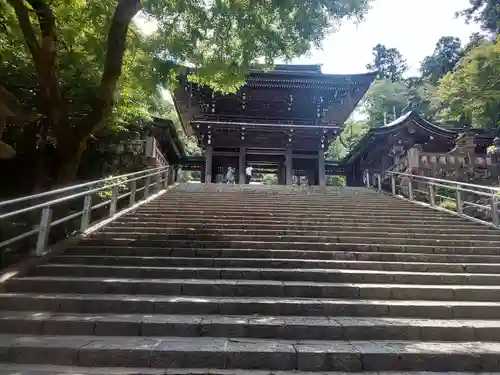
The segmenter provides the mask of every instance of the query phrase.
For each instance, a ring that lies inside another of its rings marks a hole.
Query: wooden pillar
[[[168,185],[173,185],[176,180],[176,171],[177,167],[173,165],[170,165],[168,176]]]
[[[325,160],[324,149],[320,149],[318,152],[318,174],[319,186],[326,186],[325,164]]]
[[[212,183],[212,153],[213,149],[212,145],[207,145],[205,151],[205,183]]]
[[[244,147],[240,147],[239,156],[239,168],[238,166],[239,172],[239,184],[245,184],[245,179],[246,173],[245,168],[246,170],[246,148]]]
[[[307,170],[307,174],[308,184],[309,186],[316,185],[316,166],[314,165],[310,165]]]
[[[286,149],[285,159],[286,181],[286,185],[292,185],[293,183],[293,175],[292,171],[293,165],[293,157],[292,148],[288,145]]]

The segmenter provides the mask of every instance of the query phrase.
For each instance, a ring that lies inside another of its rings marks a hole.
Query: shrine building
[[[183,164],[186,169],[201,170],[202,182],[218,182],[217,176],[224,176],[229,166],[236,170],[236,181],[243,184],[245,180],[245,168],[251,166],[256,173],[276,173],[280,184],[292,185],[294,177],[307,179],[308,184],[326,186],[326,173],[344,173],[336,170],[335,164],[325,162],[325,153],[331,141],[341,132],[344,123],[367,91],[377,74],[340,75],[322,74],[320,65],[278,65],[272,71],[252,70],[247,77],[246,82],[236,94],[225,94],[214,91],[208,87],[189,82],[186,75],[180,76],[180,84],[173,94],[174,102],[184,128],[188,134],[196,137],[199,146],[204,152],[204,157],[188,157]]]

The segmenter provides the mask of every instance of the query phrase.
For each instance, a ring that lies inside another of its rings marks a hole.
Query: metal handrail
[[[0,207],[6,206],[12,204],[18,203],[29,200],[36,199],[62,193],[69,191],[87,187],[94,185],[111,181],[115,179],[121,179],[130,177],[135,176],[146,173],[155,172],[165,167],[161,166],[163,167],[153,168],[141,171],[130,173],[118,176],[111,177],[89,182],[65,187],[44,192],[12,199],[3,201],[0,201]]]
[[[55,226],[81,216],[79,232],[83,233],[87,230],[92,222],[92,211],[105,206],[109,206],[109,217],[113,217],[116,213],[133,205],[138,201],[137,193],[142,192],[141,200],[147,199],[155,188],[158,192],[168,186],[170,182],[174,182],[171,173],[174,168],[167,165],[157,168],[149,169],[72,186],[1,202],[2,206],[55,195],[62,193],[71,193],[67,195],[23,208],[0,214],[0,220],[41,209],[40,224],[24,233],[0,242],[0,249],[30,236],[38,234],[35,251],[36,255],[42,255],[47,248],[50,229]],[[82,197],[84,198],[82,209],[56,220],[52,220],[53,208],[58,205]],[[92,206],[92,195],[111,189],[111,198]],[[129,197],[128,205],[119,210],[117,206],[118,200]],[[102,185],[91,189],[70,194],[75,190],[96,186]],[[120,195],[119,188],[125,186],[128,191]],[[137,188],[137,182],[144,181],[144,186]]]
[[[414,202],[418,202],[420,197],[424,196],[425,200],[420,199],[420,203],[428,204],[430,207],[456,214],[473,221],[498,228],[500,228],[500,188],[479,185],[410,174],[406,173],[387,171],[390,176],[390,187],[389,191],[392,195],[405,198]],[[370,176],[369,172],[365,170],[363,179],[367,188],[375,187],[381,193],[386,192],[383,188],[384,181],[379,173],[375,173]],[[455,197],[447,197],[436,193],[437,188],[443,188],[449,190],[454,191]],[[467,201],[468,196],[478,196],[487,199],[487,204],[482,204],[477,202]],[[436,198],[453,202],[453,210],[442,206],[437,202]],[[407,185],[397,185],[397,177],[405,177]],[[422,184],[426,184],[426,190],[413,186],[416,182]],[[477,209],[468,212],[464,211],[464,208],[470,208]]]
[[[415,175],[406,173],[391,171],[387,171],[387,173],[402,176],[410,177],[416,179],[428,180],[429,181],[441,183],[445,183],[455,185],[465,186],[473,188],[488,190],[498,192],[500,192],[500,188],[467,183],[458,181],[447,180],[434,178],[425,176]]]

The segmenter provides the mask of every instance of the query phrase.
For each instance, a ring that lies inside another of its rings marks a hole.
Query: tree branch
[[[29,17],[29,10],[24,4],[23,0],[7,0],[14,9],[25,40],[36,65],[39,59],[40,53],[40,46],[33,28],[31,21]]]
[[[126,46],[127,33],[132,19],[137,13],[141,6],[140,0],[119,0],[118,4],[114,13],[108,35],[107,44],[107,52],[98,96],[91,112],[83,121],[77,130],[85,133],[81,134],[86,137],[100,128],[113,109],[115,93],[121,73]]]

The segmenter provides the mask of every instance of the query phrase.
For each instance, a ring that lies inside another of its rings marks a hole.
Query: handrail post
[[[408,199],[410,200],[414,200],[413,193],[413,176],[410,176],[408,179]]]
[[[159,192],[162,188],[162,177],[163,173],[164,172],[160,171],[158,173],[157,171],[156,182],[156,192]]]
[[[117,208],[118,188],[118,186],[113,186],[112,189],[111,201],[110,203],[109,216],[113,216],[116,212]]]
[[[382,191],[381,176],[379,172],[376,176],[377,182],[377,189],[379,193],[382,193]]]
[[[431,206],[434,207],[436,205],[435,196],[435,191],[434,186],[431,182],[428,186],[429,192],[429,201]]]
[[[166,188],[168,187],[169,183],[169,174],[170,166],[169,166],[165,169],[164,174],[163,187]]]
[[[456,207],[457,211],[459,214],[463,214],[463,200],[460,188],[460,185],[456,185]]]
[[[151,183],[151,179],[149,175],[146,178],[145,182],[144,193],[144,198],[148,198],[149,196],[150,187]]]
[[[498,207],[498,203],[497,194],[493,193],[492,194],[491,205],[492,221],[494,225],[499,226],[500,226],[500,219]]]
[[[136,197],[136,193],[137,185],[136,181],[132,181],[131,183],[130,190],[129,204],[131,207],[134,203],[135,205]]]
[[[394,174],[391,174],[391,187],[392,193],[395,197],[396,193],[396,179]]]
[[[92,196],[87,194],[84,198],[84,202],[81,219],[80,232],[85,232],[89,226],[91,213],[92,200]]]
[[[369,173],[366,169],[364,172],[364,174],[365,184],[366,188],[370,188],[370,184],[369,177],[370,179]]]
[[[48,243],[49,236],[50,230],[50,226],[52,215],[52,211],[51,207],[45,207],[42,211],[37,241],[35,253],[39,256],[43,255],[44,252]]]

